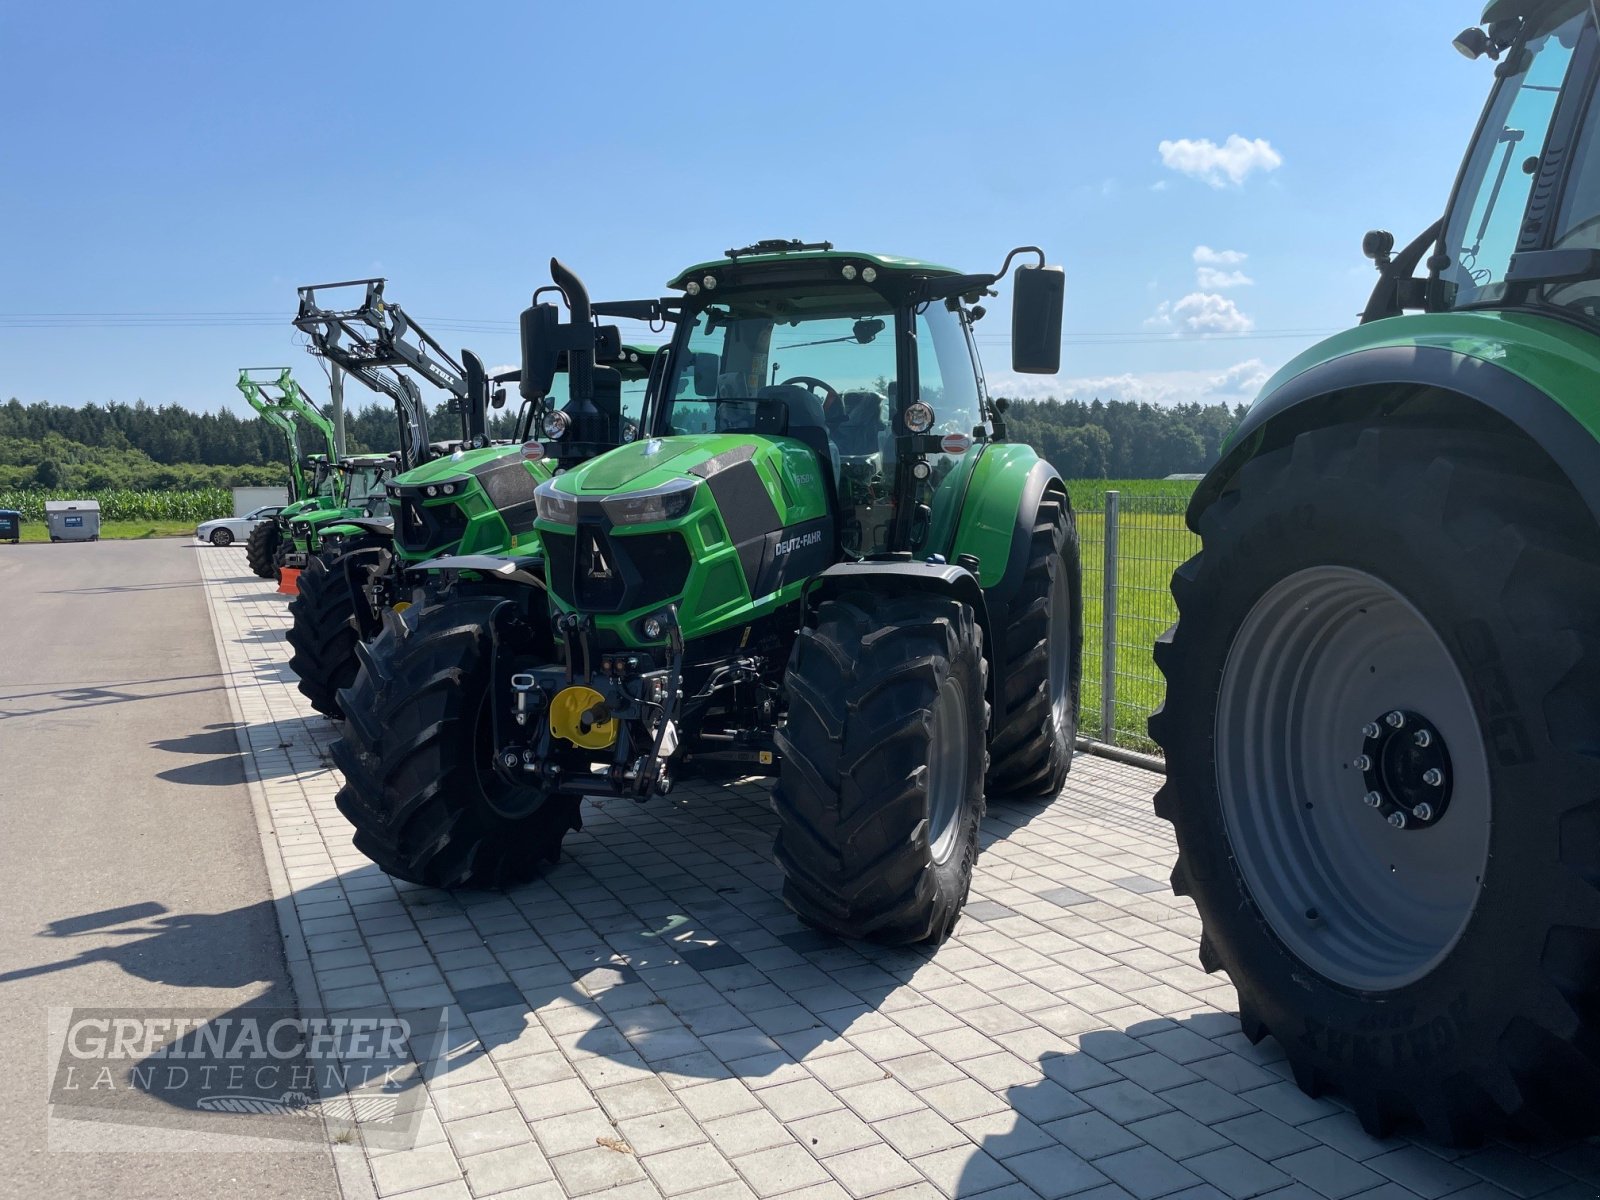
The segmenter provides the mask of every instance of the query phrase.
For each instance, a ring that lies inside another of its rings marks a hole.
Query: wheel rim
[[[1072,618],[1070,600],[1065,578],[1065,563],[1058,560],[1058,572],[1051,585],[1049,607],[1049,624],[1047,639],[1049,697],[1056,731],[1063,731],[1071,726],[1073,719],[1071,707],[1071,647],[1070,624]]]
[[[1331,566],[1307,569],[1281,580],[1260,599],[1237,631],[1224,668],[1216,716],[1216,768],[1223,815],[1236,861],[1251,895],[1276,934],[1298,959],[1330,981],[1366,991],[1392,990],[1424,977],[1451,951],[1474,911],[1487,858],[1491,812],[1485,749],[1469,693],[1449,652],[1425,616],[1388,584],[1363,571]],[[1425,824],[1404,810],[1400,828],[1390,822],[1405,791],[1371,800],[1377,767],[1362,756],[1374,747],[1373,729],[1401,734],[1425,720],[1433,753],[1449,753],[1448,806]],[[1400,718],[1400,726],[1388,729],[1385,714]]]
[[[968,784],[968,715],[966,699],[955,678],[946,678],[941,685],[933,710],[933,723],[927,783],[930,839],[930,848],[934,862],[943,863],[949,859],[957,842],[961,824],[960,816]]]
[[[225,530],[215,532],[212,539],[214,543],[220,546],[224,546],[230,544],[233,539],[231,533]]]

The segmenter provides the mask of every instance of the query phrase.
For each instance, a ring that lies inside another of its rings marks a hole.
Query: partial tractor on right
[[[1462,1144],[1501,1132],[1583,1132],[1600,1125],[1600,90],[1600,33],[1591,4],[1498,0],[1454,44],[1494,69],[1493,91],[1443,218],[1397,253],[1388,233],[1366,237],[1381,278],[1359,325],[1304,352],[1267,383],[1187,513],[1204,546],[1172,579],[1180,619],[1156,648],[1168,698],[1149,726],[1168,759],[1156,811],[1174,824],[1180,852],[1172,887],[1195,901],[1202,919],[1201,965],[1232,976],[1248,1038],[1277,1037],[1303,1090],[1343,1094],[1372,1133],[1420,1123],[1434,1138]]]

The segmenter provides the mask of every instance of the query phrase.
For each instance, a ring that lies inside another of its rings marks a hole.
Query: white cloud
[[[1240,311],[1234,301],[1217,293],[1194,292],[1175,302],[1165,301],[1160,304],[1155,314],[1144,323],[1147,328],[1161,329],[1200,334],[1245,333],[1254,328],[1254,320]]]
[[[1193,252],[1193,261],[1198,265],[1223,266],[1238,266],[1248,259],[1247,253],[1232,250],[1215,250],[1205,245],[1199,245]]]
[[[1190,139],[1164,140],[1159,143],[1158,149],[1164,166],[1219,189],[1228,185],[1239,186],[1255,171],[1272,172],[1284,163],[1281,155],[1265,138],[1247,139],[1232,133],[1220,147],[1209,139]]]
[[[1197,268],[1197,286],[1203,290],[1214,291],[1253,285],[1253,279],[1239,270],[1222,270],[1212,267],[1202,266]]]
[[[1231,405],[1252,399],[1270,375],[1270,368],[1259,359],[1249,359],[1221,372],[1199,369],[1063,378],[1002,374],[989,376],[990,393],[1018,399],[1071,398],[1087,402],[1093,399],[1160,405],[1223,403]]]

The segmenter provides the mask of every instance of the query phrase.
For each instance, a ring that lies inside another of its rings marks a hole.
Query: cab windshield
[[[1497,73],[1500,77],[1462,174],[1443,236],[1443,249],[1430,307],[1436,310],[1538,303],[1580,309],[1591,318],[1600,315],[1600,277],[1547,283],[1523,276],[1507,281],[1513,258],[1520,251],[1551,249],[1600,249],[1600,106],[1593,95],[1578,94],[1583,70],[1573,70],[1581,47],[1597,37],[1587,4],[1562,8],[1508,49]],[[1570,155],[1560,149],[1571,128]],[[1552,207],[1557,217],[1546,233]],[[1571,74],[1573,88],[1562,96]]]
[[[761,401],[777,401],[787,409],[789,427],[831,427],[841,423],[847,411],[863,410],[858,419],[886,433],[895,391],[896,366],[893,310],[887,301],[856,287],[847,296],[751,297],[710,305],[688,317],[664,396],[663,432],[682,434],[753,429]]]

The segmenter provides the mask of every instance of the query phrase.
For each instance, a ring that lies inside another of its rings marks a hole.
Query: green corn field
[[[150,491],[127,489],[108,489],[95,492],[70,492],[39,489],[20,489],[0,490],[0,509],[14,509],[22,513],[24,521],[43,521],[45,501],[94,499],[100,502],[102,521],[201,521],[230,515],[232,511],[232,493],[224,487],[192,490]]]

